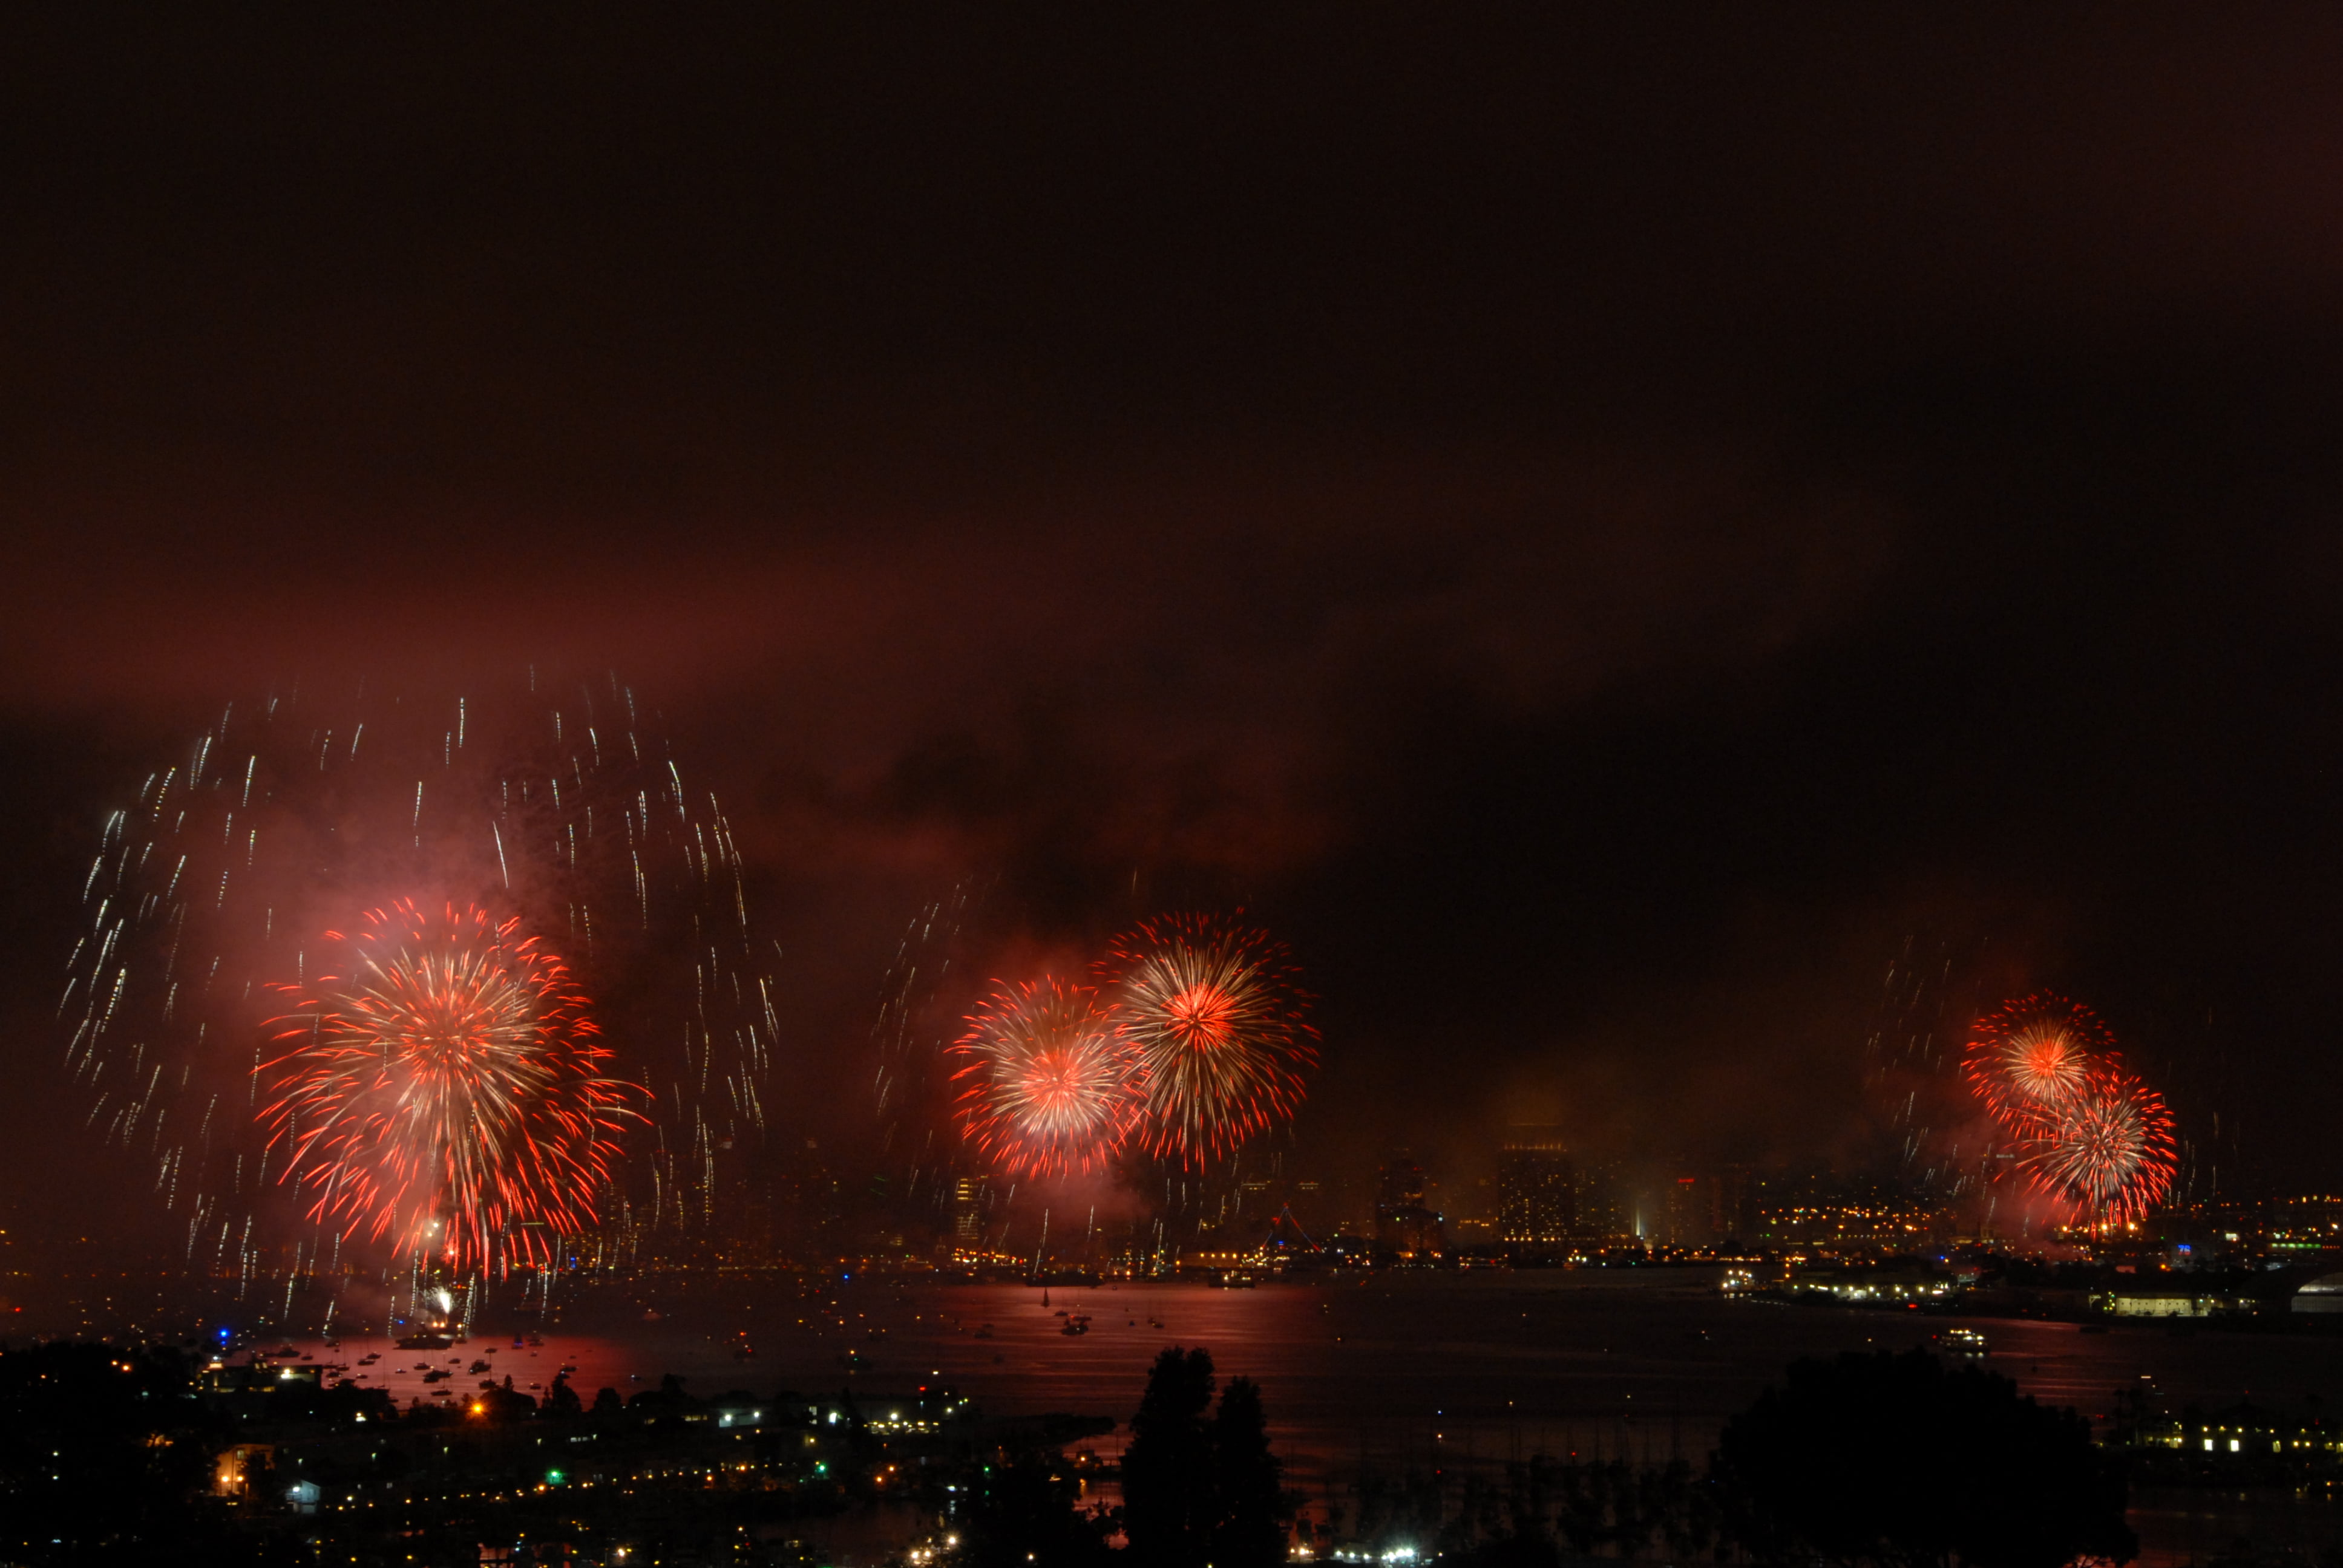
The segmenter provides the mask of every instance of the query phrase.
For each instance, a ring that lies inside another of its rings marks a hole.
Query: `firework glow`
[[[2088,1086],[2093,1065],[2114,1050],[2112,1035],[2090,1009],[2046,991],[2015,1000],[1976,1023],[1966,1050],[1966,1067],[1969,1080],[1998,1120],[2013,1131],[2039,1131],[2043,1124],[2055,1124]]]
[[[1976,1023],[1965,1053],[1966,1077],[2011,1142],[2017,1162],[2041,1191],[2076,1206],[2087,1224],[2101,1227],[2136,1221],[2169,1192],[2177,1161],[2172,1120],[2159,1094],[2124,1067],[2112,1033],[2089,1008],[2044,991],[2014,1000]]]
[[[1005,1168],[1035,1176],[1086,1171],[1112,1159],[1121,1150],[1141,1109],[1131,1055],[1094,990],[1046,979],[1021,986],[996,985],[952,1050],[964,1062],[952,1076],[962,1087],[958,1111],[965,1137]]]
[[[551,1262],[553,1242],[594,1224],[622,1124],[632,1118],[634,1087],[606,1075],[610,1057],[565,965],[510,919],[497,923],[477,908],[429,917],[409,902],[373,913],[354,935],[327,934],[327,957],[341,972],[318,976],[312,987],[279,986],[298,1000],[276,1024],[282,1054],[259,1068],[273,1097],[259,1115],[286,1161],[278,1179],[311,1196],[310,1218],[348,1235],[384,1241],[460,1272]]]
[[[86,1095],[85,1122],[94,1138],[146,1164],[159,1207],[179,1217],[187,1261],[250,1281],[268,1249],[290,1240],[313,1266],[338,1261],[354,1238],[414,1242],[411,1227],[487,1208],[445,1243],[460,1261],[526,1260],[538,1238],[597,1216],[596,1256],[632,1255],[667,1237],[713,1227],[725,1161],[744,1161],[767,1124],[763,1098],[779,1025],[769,970],[777,951],[753,934],[744,862],[721,807],[680,768],[630,689],[613,678],[557,682],[533,671],[468,693],[369,687],[292,691],[230,706],[106,818],[82,890],[87,926],[68,960],[56,1011],[67,1070]],[[407,1030],[431,1010],[461,1007],[495,1048],[474,1059],[478,1077],[443,1080],[439,1115],[478,1099],[472,1140],[426,1131],[427,1094],[394,1116],[358,1084],[356,1055],[368,1030]],[[639,1082],[650,1121],[622,1163],[608,1138],[564,1130],[603,1115],[585,1080]],[[286,1031],[286,985],[325,1055],[295,1062]],[[498,1071],[520,1121],[495,1119]],[[596,1067],[602,1040],[624,1040],[623,1061]],[[525,1135],[539,1147],[518,1156],[497,1141]],[[296,1224],[289,1191],[324,1228]],[[578,988],[596,998],[591,1031]]]
[[[2137,1221],[2169,1192],[2176,1164],[2172,1121],[2160,1095],[2119,1066],[2109,1061],[2095,1069],[2085,1089],[2066,1101],[2051,1130],[2024,1157],[2024,1163],[2043,1188],[2076,1201],[2094,1224],[2107,1225]]]
[[[1142,922],[1114,943],[1098,969],[1144,1096],[1138,1136],[1152,1154],[1188,1161],[1215,1157],[1292,1117],[1303,1097],[1306,1072],[1316,1064],[1315,1030],[1306,1020],[1308,999],[1283,945],[1239,921],[1217,916],[1174,916]]]

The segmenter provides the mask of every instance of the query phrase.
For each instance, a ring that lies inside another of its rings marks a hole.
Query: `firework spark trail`
[[[950,1101],[933,1096],[938,1085],[949,1086],[950,1074],[937,1070],[963,1020],[938,1003],[939,993],[953,977],[957,940],[982,897],[980,887],[961,881],[944,898],[922,907],[910,920],[880,989],[879,1010],[870,1035],[875,1060],[871,1081],[882,1152],[908,1162],[909,1179],[915,1187],[934,1149],[936,1133],[953,1115]]]
[[[563,963],[508,920],[498,924],[477,908],[432,917],[407,902],[368,916],[367,928],[346,939],[327,933],[342,973],[319,976],[310,995],[289,984],[278,989],[299,999],[274,1036],[291,1049],[261,1067],[274,1098],[260,1114],[273,1149],[283,1148],[288,1161],[277,1179],[311,1193],[310,1218],[345,1235],[392,1240],[401,1252],[426,1252],[458,1272],[550,1261],[553,1240],[591,1226],[624,1121],[641,1119],[628,1103],[640,1091],[605,1074],[609,1057]]]
[[[1138,1135],[1151,1153],[1192,1163],[1232,1151],[1250,1137],[1291,1118],[1304,1095],[1304,1075],[1316,1063],[1315,1030],[1305,1020],[1309,1000],[1283,945],[1235,920],[1212,915],[1178,915],[1143,921],[1115,942],[1097,967],[1101,984],[1117,1014],[1119,1034],[1131,1051],[1145,1104]]]
[[[2078,1203],[2087,1222],[2101,1227],[2136,1221],[2168,1194],[2177,1162],[2172,1121],[2160,1096],[2137,1077],[2110,1061],[2094,1069],[2083,1089],[2066,1101],[2048,1132],[2021,1161],[2042,1189]]]
[[[1141,1109],[1131,1053],[1093,990],[1046,979],[1021,986],[998,984],[969,1022],[969,1030],[950,1049],[963,1063],[952,1076],[962,1086],[959,1112],[966,1138],[1006,1169],[1036,1176],[1087,1171],[1118,1155]]]
[[[239,1094],[258,1109],[252,1046],[260,1040],[267,982],[316,975],[315,933],[399,899],[488,908],[557,945],[604,1003],[603,1024],[627,1041],[626,1076],[667,1083],[681,1050],[725,1147],[750,1148],[762,1132],[779,1027],[768,988],[773,949],[752,934],[741,849],[711,798],[689,783],[655,734],[643,733],[632,693],[614,680],[560,689],[534,679],[528,692],[362,694],[351,703],[303,692],[228,708],[176,760],[146,777],[131,801],[106,813],[84,886],[85,932],[67,965],[57,1022],[66,1069],[92,1110],[92,1133],[175,1157],[160,1201],[209,1211],[202,1233],[246,1216],[282,1166],[255,1158],[264,1130],[231,1111]],[[663,1181],[693,1190],[695,1213],[707,1172],[670,1160]],[[651,1171],[638,1159],[626,1174],[648,1189]],[[688,1123],[702,1106],[661,1106]]]

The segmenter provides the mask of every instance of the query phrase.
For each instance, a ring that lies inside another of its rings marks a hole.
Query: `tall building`
[[[1665,1233],[1668,1243],[1680,1247],[1704,1245],[1710,1239],[1707,1194],[1700,1177],[1688,1175],[1677,1178],[1665,1189]]]
[[[1396,1151],[1389,1157],[1381,1172],[1376,1209],[1378,1240],[1386,1247],[1404,1257],[1420,1258],[1447,1251],[1442,1216],[1426,1206],[1427,1181],[1422,1170],[1406,1151]]]
[[[1755,1211],[1752,1200],[1753,1180],[1749,1166],[1729,1164],[1711,1179],[1710,1227],[1711,1240],[1717,1241],[1747,1241],[1756,1234]]]
[[[1381,1171],[1376,1206],[1379,1217],[1402,1209],[1424,1207],[1427,1183],[1422,1168],[1406,1150],[1396,1150],[1390,1154]]]
[[[1632,1191],[1617,1164],[1581,1162],[1575,1166],[1571,1175],[1574,1230],[1578,1240],[1597,1245],[1641,1234]]]
[[[1500,1151],[1497,1183],[1498,1240],[1511,1246],[1554,1246],[1569,1241],[1576,1229],[1576,1173],[1557,1128],[1523,1125],[1511,1128]]]
[[[1757,1234],[1751,1171],[1747,1166],[1729,1165],[1714,1173],[1678,1176],[1667,1183],[1660,1194],[1663,1210],[1657,1234],[1675,1247],[1695,1247],[1753,1240]]]
[[[985,1239],[990,1195],[988,1183],[981,1177],[965,1176],[957,1177],[953,1184],[950,1206],[951,1240],[956,1246],[971,1250],[980,1246]]]

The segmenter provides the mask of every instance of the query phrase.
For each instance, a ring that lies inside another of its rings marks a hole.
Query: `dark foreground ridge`
[[[1020,1563],[1255,1568],[1298,1560],[1538,1566],[1586,1557],[1757,1563],[1964,1563],[1984,1568],[2056,1568],[2078,1559],[2130,1560],[2124,1463],[2074,1412],[2039,1406],[2004,1377],[1916,1350],[1803,1362],[1726,1427],[1706,1467],[1563,1462],[1541,1454],[1508,1467],[1502,1485],[1474,1479],[1458,1505],[1438,1475],[1362,1476],[1353,1506],[1317,1524],[1299,1519],[1271,1445],[1262,1391],[1247,1376],[1219,1383],[1205,1349],[1167,1348],[1150,1370],[1120,1462],[1101,1460],[1088,1442],[1117,1427],[1109,1417],[988,1418],[953,1392],[692,1395],[675,1376],[625,1401],[607,1388],[587,1400],[558,1380],[544,1401],[490,1383],[453,1408],[417,1402],[402,1411],[383,1390],[326,1386],[294,1364],[200,1365],[180,1348],[52,1342],[0,1353],[0,1553],[21,1563],[317,1563],[900,1564],[904,1568],[1011,1568]]]

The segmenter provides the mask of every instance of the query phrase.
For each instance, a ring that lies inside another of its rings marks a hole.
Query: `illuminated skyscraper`
[[[965,1248],[975,1248],[984,1240],[990,1199],[989,1184],[980,1177],[960,1176],[954,1182],[950,1204],[951,1234],[954,1244]]]
[[[1665,1240],[1672,1245],[1685,1247],[1705,1245],[1711,1239],[1710,1196],[1699,1176],[1684,1175],[1671,1182],[1665,1192]]]
[[[1501,1151],[1498,1171],[1498,1239],[1508,1245],[1533,1247],[1561,1245],[1568,1241],[1575,1229],[1576,1195],[1574,1167],[1557,1128],[1521,1125],[1511,1128]]]

